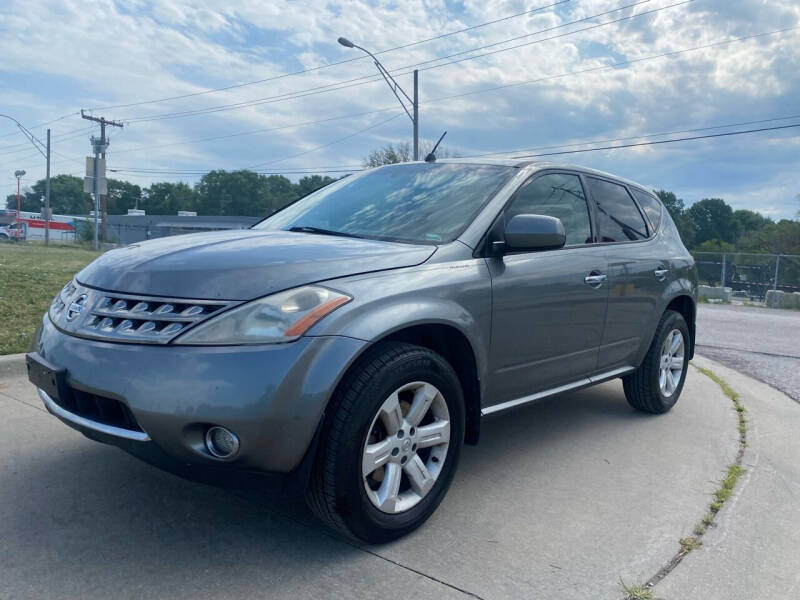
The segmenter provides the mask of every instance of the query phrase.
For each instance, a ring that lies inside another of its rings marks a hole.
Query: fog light
[[[234,433],[223,427],[217,426],[213,426],[207,430],[205,438],[206,447],[213,456],[223,459],[230,459],[238,452],[239,446],[239,442],[238,438]]]

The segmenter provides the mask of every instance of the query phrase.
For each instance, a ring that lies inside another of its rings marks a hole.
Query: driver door
[[[591,246],[594,240],[591,218],[580,176],[575,173],[558,171],[538,174],[520,188],[505,210],[505,221],[518,214],[542,214],[560,218],[566,231],[566,244],[562,249],[513,253],[486,259],[492,279],[492,326],[488,404],[497,404],[521,398],[534,393],[569,383],[586,376],[596,369],[608,298],[608,284],[602,280],[606,270],[606,258],[601,248]]]

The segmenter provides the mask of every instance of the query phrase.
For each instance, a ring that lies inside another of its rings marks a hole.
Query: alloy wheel
[[[667,398],[671,397],[674,394],[680,383],[684,368],[685,346],[683,334],[677,329],[673,329],[666,337],[662,345],[659,366],[659,385],[662,395]]]
[[[444,465],[450,441],[450,416],[446,401],[438,388],[428,382],[416,381],[404,385],[393,392],[382,404],[372,422],[364,446],[362,460],[362,478],[368,498],[373,505],[382,512],[393,514],[404,512],[418,504],[432,489]]]

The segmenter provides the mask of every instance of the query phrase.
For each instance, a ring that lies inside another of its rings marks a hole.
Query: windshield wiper
[[[288,229],[288,231],[295,232],[309,233],[314,234],[357,238],[362,236],[343,232],[330,230],[312,226],[293,226]]]

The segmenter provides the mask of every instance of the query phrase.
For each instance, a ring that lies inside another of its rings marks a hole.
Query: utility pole
[[[50,211],[50,168],[51,146],[51,131],[49,127],[47,130],[46,157],[46,172],[45,195],[45,246],[49,245],[50,229],[51,216]]]
[[[99,246],[98,241],[98,237],[100,205],[99,183],[100,179],[98,165],[101,153],[103,161],[105,162],[106,150],[109,143],[106,137],[105,129],[107,125],[122,128],[123,124],[119,122],[107,120],[103,117],[96,117],[84,114],[84,110],[81,110],[81,118],[100,123],[101,127],[101,135],[99,139],[92,136],[91,141],[94,154],[94,162],[93,169],[94,179],[93,183],[94,203],[94,228],[93,249],[98,250]],[[105,238],[105,201],[103,204],[103,218],[104,240]]]
[[[414,161],[419,160],[419,148],[418,139],[419,121],[418,108],[419,104],[418,97],[418,70],[415,68],[413,75],[414,75],[413,84],[413,153]]]

